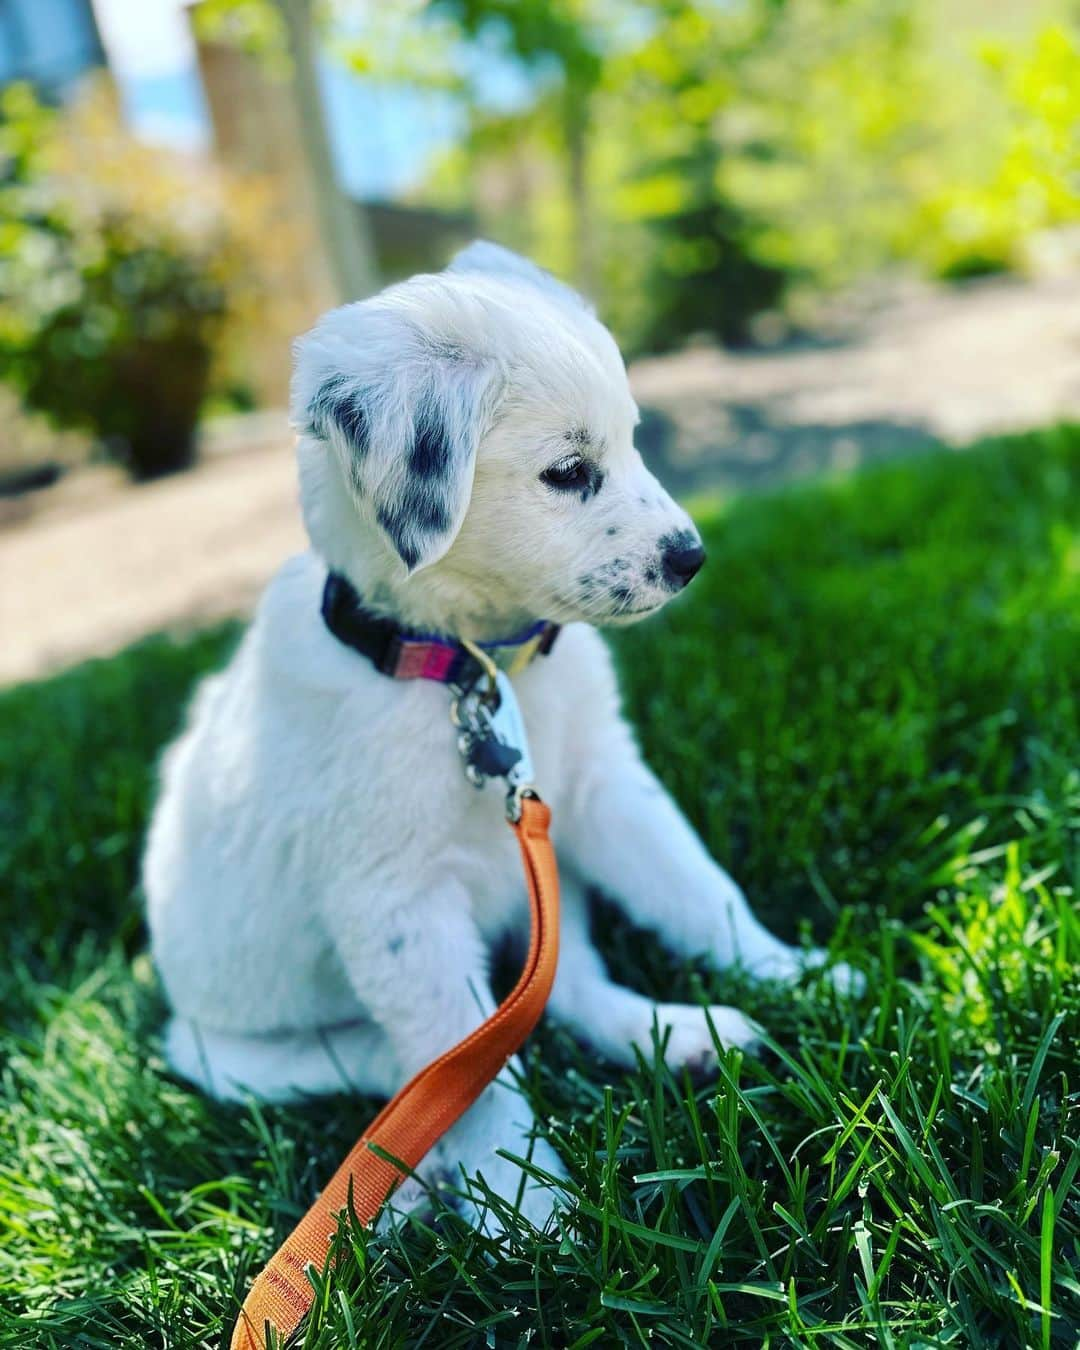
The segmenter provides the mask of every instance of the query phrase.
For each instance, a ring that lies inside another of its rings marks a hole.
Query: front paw
[[[432,1180],[444,1200],[474,1226],[492,1236],[500,1236],[514,1223],[513,1210],[539,1230],[545,1228],[552,1218],[560,1194],[555,1187],[538,1180],[512,1158],[520,1158],[539,1171],[561,1180],[567,1174],[560,1157],[544,1139],[534,1136],[532,1114],[521,1094],[511,1084],[498,1079],[450,1130],[425,1159],[419,1170],[424,1180]]]
[[[527,1160],[540,1171],[559,1179],[568,1176],[561,1160],[545,1139],[530,1140],[515,1130],[508,1133],[514,1135],[493,1143],[490,1149],[469,1149],[484,1156],[462,1157],[445,1139],[435,1146],[415,1172],[396,1188],[379,1217],[376,1230],[384,1232],[412,1216],[425,1219],[438,1218],[439,1210],[451,1209],[472,1226],[492,1237],[501,1237],[512,1223],[512,1210],[540,1231],[546,1228],[553,1217],[560,1194],[556,1189],[536,1180],[515,1162],[498,1155],[499,1148]]]
[[[808,951],[801,951],[796,954],[801,958],[796,978],[809,974],[815,974],[830,983],[837,993],[844,996],[859,997],[866,989],[866,976],[846,962],[840,961],[829,964],[829,955],[826,949],[813,948]]]
[[[794,983],[806,975],[819,972],[821,977],[829,981],[837,992],[843,995],[859,996],[866,987],[865,976],[846,962],[839,962],[829,965],[829,952],[822,948],[803,949],[792,947],[783,947],[767,956],[746,964],[746,972],[754,979]]]
[[[834,963],[822,972],[824,978],[830,981],[837,993],[855,998],[861,996],[865,991],[867,984],[866,976],[861,972],[846,962],[840,961]]]
[[[381,1210],[375,1225],[377,1232],[384,1233],[399,1226],[410,1217],[416,1217],[426,1222],[438,1217],[440,1210],[451,1209],[458,1211],[460,1207],[458,1192],[460,1181],[437,1146],[422,1161],[413,1174],[404,1178],[391,1194]]]
[[[710,1020],[722,1048],[754,1049],[762,1034],[759,1025],[733,1007],[715,1004],[707,1009],[685,1004],[663,1004],[656,1007],[655,1013],[665,1064],[672,1070],[688,1069],[694,1076],[704,1076],[715,1070],[718,1058],[716,1045],[709,1024]]]
[[[462,1178],[459,1184],[464,1190],[464,1198],[459,1207],[464,1217],[489,1236],[500,1237],[514,1224],[514,1213],[542,1232],[551,1226],[562,1194],[557,1187],[537,1179],[515,1162],[493,1151],[473,1167],[461,1160]],[[561,1159],[544,1139],[521,1137],[516,1143],[508,1140],[497,1147],[525,1160],[538,1170],[557,1179],[564,1179],[568,1175]]]

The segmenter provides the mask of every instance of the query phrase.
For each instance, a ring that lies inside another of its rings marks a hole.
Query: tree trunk
[[[276,0],[286,28],[293,69],[292,89],[312,192],[314,209],[334,285],[342,302],[360,299],[378,289],[378,270],[369,230],[360,207],[347,198],[337,182],[318,80],[313,18],[313,0]]]

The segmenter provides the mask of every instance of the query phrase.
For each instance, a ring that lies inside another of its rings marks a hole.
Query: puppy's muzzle
[[[679,590],[686,586],[703,566],[706,558],[705,550],[699,541],[686,531],[664,543],[661,555],[661,564],[665,580],[672,589]]]

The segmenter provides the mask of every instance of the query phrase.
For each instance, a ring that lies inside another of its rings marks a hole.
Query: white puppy
[[[562,886],[561,958],[549,1012],[611,1059],[630,1064],[633,1044],[648,1049],[654,1019],[671,1030],[665,1055],[673,1065],[706,1066],[714,1049],[703,1009],[652,1001],[613,982],[589,940],[587,889],[600,886],[675,953],[786,980],[808,959],[766,931],[641,759],[621,714],[610,657],[590,623],[624,624],[659,608],[689,580],[705,557],[692,522],[645,468],[632,442],[637,412],[615,342],[577,295],[524,260],[483,242],[466,249],[442,275],[423,275],[329,314],[297,346],[292,399],[304,515],[313,551],[287,562],[272,582],[234,659],[199,689],[183,734],[167,752],[143,870],[154,956],[173,1009],[166,1045],[174,1069],[222,1099],[250,1093],[275,1101],[345,1089],[387,1096],[492,1012],[488,954],[504,935],[528,933],[521,865],[496,783],[478,792],[463,777],[445,688],[423,679],[393,680],[327,630],[319,609],[329,567],[349,580],[367,608],[411,630],[492,641],[544,619],[567,625],[551,649],[514,678],[543,797],[551,807]],[[558,1173],[558,1157],[533,1135],[530,1109],[511,1082],[496,1082],[426,1160],[421,1175],[435,1183],[478,1174],[512,1201],[523,1175],[495,1151],[505,1149]],[[751,1043],[756,1027],[734,1007],[708,1009],[723,1043]],[[549,1213],[549,1192],[526,1189],[522,1211],[540,1225]]]

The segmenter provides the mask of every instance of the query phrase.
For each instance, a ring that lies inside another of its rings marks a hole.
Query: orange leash
[[[522,974],[508,998],[474,1032],[416,1075],[386,1106],[356,1144],[314,1204],[257,1277],[242,1306],[231,1340],[231,1350],[269,1350],[268,1323],[282,1340],[296,1329],[313,1303],[314,1290],[305,1273],[310,1264],[322,1271],[341,1211],[348,1207],[350,1184],[354,1209],[361,1223],[370,1223],[404,1173],[368,1146],[374,1144],[412,1170],[498,1074],[536,1025],[547,1001],[555,975],[558,946],[558,877],[556,860],[548,832],[551,811],[538,798],[526,796],[520,799],[520,818],[510,823],[518,838],[527,881],[531,915],[530,947]]]

